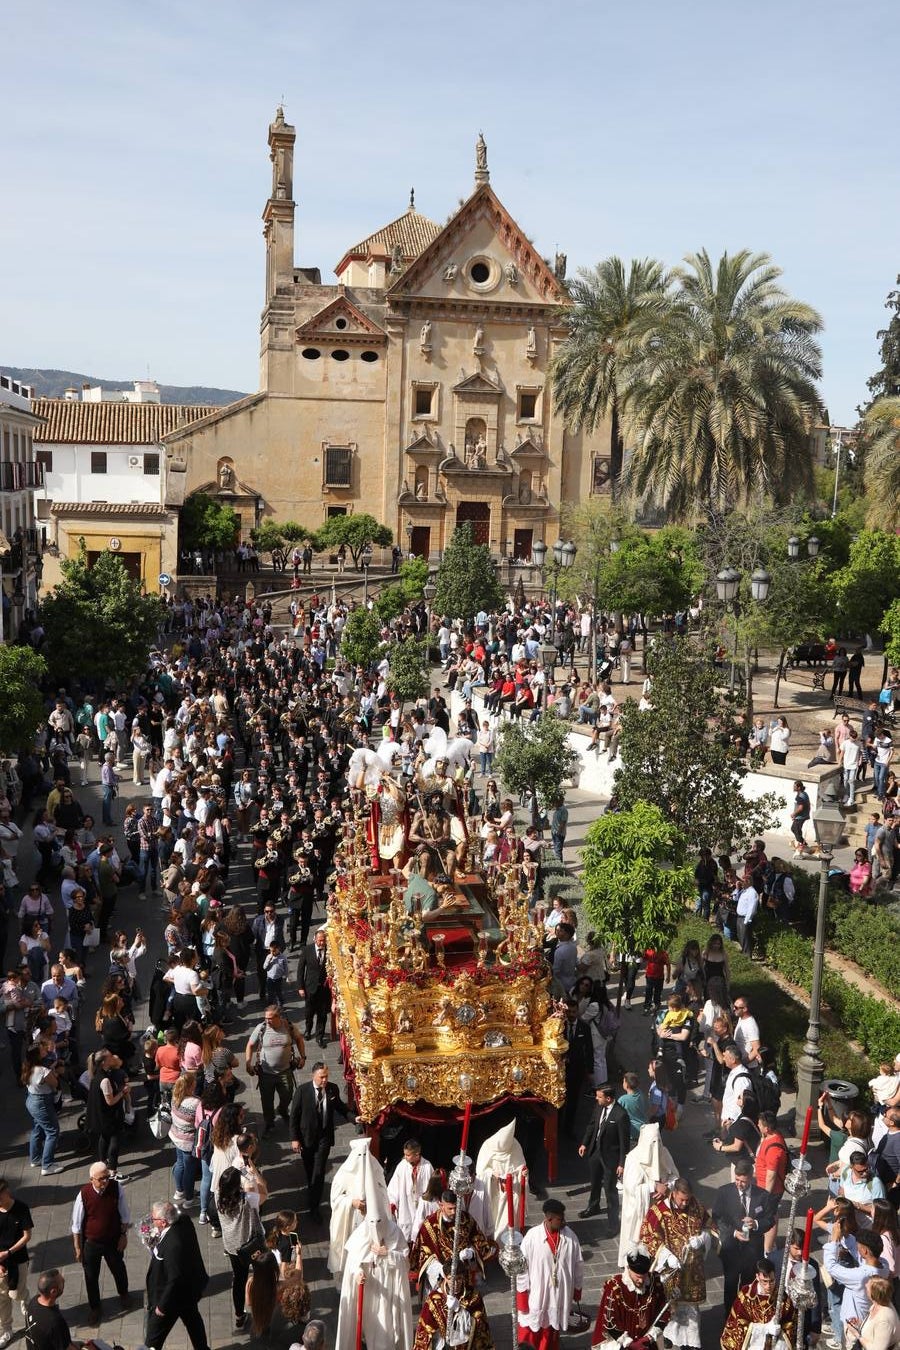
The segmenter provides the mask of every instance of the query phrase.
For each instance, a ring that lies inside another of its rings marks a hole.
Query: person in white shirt
[[[742,997],[737,997],[734,1003],[734,1010],[737,1018],[734,1030],[734,1041],[737,1046],[743,1061],[747,1064],[752,1064],[759,1061],[760,1037],[759,1027],[756,1020],[750,1013],[746,1000]]]
[[[843,784],[847,799],[847,806],[855,806],[856,778],[862,751],[856,730],[851,728],[849,734],[842,744],[840,755]]]
[[[723,1092],[721,1116],[721,1124],[723,1131],[741,1115],[741,1097],[752,1085],[749,1075],[740,1058],[740,1051],[735,1043],[731,1042],[721,1047],[721,1051],[727,1072]]]
[[[751,882],[743,887],[735,887],[733,897],[736,903],[738,939],[743,953],[748,956],[752,956],[753,926],[760,905],[760,894],[758,886],[762,879],[754,872]]]

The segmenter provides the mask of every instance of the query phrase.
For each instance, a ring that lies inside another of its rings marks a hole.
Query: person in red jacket
[[[671,973],[671,964],[668,952],[651,947],[645,950],[643,954],[645,965],[645,995],[643,1013],[647,1014],[654,1010],[659,1012],[664,984],[669,980]]]

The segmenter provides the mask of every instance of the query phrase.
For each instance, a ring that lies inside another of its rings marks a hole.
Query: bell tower
[[[272,180],[270,196],[263,211],[264,235],[266,243],[266,306],[271,302],[282,285],[291,285],[293,281],[295,204],[292,198],[294,145],[296,137],[295,127],[285,122],[283,106],[278,106],[274,122],[269,125],[268,142],[272,167]]]

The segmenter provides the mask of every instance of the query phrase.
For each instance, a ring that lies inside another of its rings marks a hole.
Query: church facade
[[[548,266],[490,186],[486,146],[478,137],[474,190],[443,227],[416,211],[412,196],[406,213],[345,251],[335,267],[336,284],[323,284],[319,268],[298,268],[294,262],[293,164],[295,133],[279,108],[268,134],[273,186],[263,214],[266,257],[265,306],[261,317],[260,390],[165,437],[171,506],[200,490],[235,506],[245,535],[264,518],[296,521],[314,530],[330,515],[365,511],[391,527],[399,543],[419,556],[437,558],[460,522],[471,521],[476,537],[500,557],[530,559],[532,542],[557,538],[560,504],[608,491],[611,434],[605,425],[593,437],[567,430],[553,406],[547,368],[565,335],[565,258]]]

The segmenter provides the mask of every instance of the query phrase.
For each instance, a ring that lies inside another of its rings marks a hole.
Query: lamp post
[[[369,568],[371,564],[373,554],[371,545],[367,544],[363,551],[360,559],[364,574],[364,605],[367,609],[368,602]]]
[[[557,617],[558,581],[561,570],[570,568],[574,563],[577,552],[576,546],[571,540],[565,541],[558,539],[553,546],[553,559],[554,563],[552,605],[552,640],[558,651],[557,630]]]
[[[549,686],[554,677],[557,652],[553,642],[541,642],[539,651],[544,677],[543,690],[542,715],[546,714],[548,707]]]
[[[817,808],[812,817],[816,838],[820,851],[820,878],[814,947],[809,1021],[803,1051],[797,1063],[797,1079],[796,1120],[804,1120],[808,1108],[816,1106],[824,1078],[824,1065],[819,1051],[820,1040],[821,989],[824,965],[826,912],[828,893],[828,873],[834,849],[839,844],[844,832],[844,818],[837,803],[829,802]]]
[[[730,692],[734,694],[739,635],[739,623],[742,610],[738,596],[742,575],[739,570],[727,565],[716,575],[716,590],[718,599],[725,609],[734,615],[735,631],[730,673],[729,686]],[[771,585],[771,576],[761,565],[757,565],[750,577],[751,598],[756,603],[762,605],[766,603]]]
[[[413,532],[413,526],[411,522],[407,522],[405,530],[407,541],[407,557],[411,556],[411,544]]]
[[[429,578],[423,587],[423,596],[426,606],[426,643],[430,648],[431,634],[431,621],[432,615],[431,606],[435,596],[437,588],[433,581]]]
[[[532,563],[538,568],[541,579],[541,593],[540,598],[543,602],[544,567],[547,551],[547,544],[542,540],[533,542],[531,552]]]

